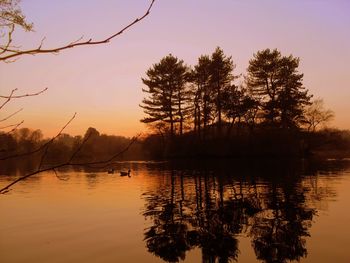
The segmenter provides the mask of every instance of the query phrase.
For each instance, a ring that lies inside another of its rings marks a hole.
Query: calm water
[[[247,163],[226,161],[222,162],[198,164],[186,163],[177,164],[163,163],[116,163],[116,169],[132,170],[131,178],[121,177],[117,174],[108,174],[104,171],[66,170],[59,171],[60,180],[52,173],[43,173],[16,185],[9,193],[0,196],[0,263],[19,262],[162,262],[166,261],[203,262],[282,262],[296,261],[307,262],[350,262],[350,226],[350,166],[348,162],[330,162],[314,165],[304,162],[272,162],[266,161]],[[0,187],[4,185],[15,177],[2,175],[0,179]]]

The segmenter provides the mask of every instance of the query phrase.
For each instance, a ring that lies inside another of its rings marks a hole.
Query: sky
[[[24,56],[12,63],[0,63],[0,94],[8,94],[13,88],[18,88],[18,94],[34,92],[49,87],[41,96],[12,100],[0,113],[2,117],[20,108],[24,109],[5,124],[11,124],[24,119],[23,127],[42,130],[45,136],[54,136],[76,111],[78,115],[65,131],[73,135],[84,134],[88,127],[94,127],[102,133],[130,136],[147,131],[147,127],[139,121],[144,115],[139,105],[145,95],[142,91],[143,85],[141,80],[148,68],[170,53],[185,61],[189,65],[194,65],[201,54],[211,54],[218,45],[224,50],[225,54],[230,55],[236,65],[235,74],[245,74],[249,59],[259,50],[267,48],[277,48],[285,55],[292,55],[300,58],[300,72],[304,73],[304,85],[315,98],[323,98],[326,106],[334,111],[336,116],[331,126],[343,129],[350,129],[350,119],[348,115],[350,111],[350,0],[219,0],[157,0],[149,16],[109,43],[97,46],[80,47],[63,51],[57,55],[47,54],[32,56]],[[45,36],[44,47],[55,47],[69,43],[81,37],[97,40],[111,35],[144,13],[150,2],[146,0],[64,0],[58,1],[36,0],[22,0],[21,7],[29,22],[33,22],[35,32],[27,32],[17,31],[13,40],[24,49],[36,47]]]

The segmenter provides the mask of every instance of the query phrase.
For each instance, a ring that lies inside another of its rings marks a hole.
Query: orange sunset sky
[[[48,54],[33,56],[24,56],[12,63],[0,63],[0,94],[8,94],[13,88],[18,88],[18,94],[38,91],[48,86],[48,91],[37,97],[13,100],[0,113],[4,116],[22,107],[25,109],[7,122],[8,125],[24,119],[23,127],[41,129],[45,136],[53,136],[76,111],[78,116],[65,131],[74,135],[83,134],[88,127],[94,127],[102,133],[131,136],[146,130],[146,126],[138,121],[143,117],[142,109],[138,106],[143,97],[141,77],[145,77],[145,71],[164,56],[170,53],[182,59],[189,65],[194,65],[201,54],[211,54],[217,46],[221,47],[227,55],[231,55],[236,66],[235,74],[245,74],[250,59],[256,51],[267,48],[277,48],[285,55],[291,54],[301,58],[300,71],[304,73],[304,84],[314,96],[323,98],[327,107],[333,110],[336,116],[331,126],[346,129],[350,129],[350,119],[348,115],[350,111],[350,0],[297,0],[293,1],[281,0],[171,0],[158,0],[147,18],[108,44],[96,46],[80,47],[64,51],[56,55]],[[29,22],[33,22],[35,32],[26,33],[17,30],[14,43],[24,48],[36,47],[45,36],[44,47],[54,47],[66,44],[83,36],[87,39],[101,39],[117,31],[130,22],[144,13],[150,2],[146,0],[73,0],[52,1],[42,0],[22,0],[21,7]]]

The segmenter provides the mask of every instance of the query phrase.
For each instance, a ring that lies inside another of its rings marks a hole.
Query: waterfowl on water
[[[113,174],[115,170],[113,169],[115,168],[112,168],[108,170],[107,171],[108,174]]]
[[[131,170],[129,168],[128,172],[122,171],[120,171],[120,176],[129,176],[130,178],[130,174]]]

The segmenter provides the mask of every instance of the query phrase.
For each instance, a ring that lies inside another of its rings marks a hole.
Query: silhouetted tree
[[[189,68],[184,64],[183,60],[179,60],[178,58],[171,55],[169,55],[161,59],[159,63],[153,65],[146,73],[148,78],[143,78],[142,81],[148,88],[142,90],[150,95],[146,98],[144,98],[141,105],[140,105],[148,116],[140,121],[145,123],[164,122],[169,123],[170,127],[170,134],[172,137],[175,133],[175,123],[179,121],[179,131],[181,135],[183,131],[184,116],[186,109],[186,105],[188,98],[188,94],[186,90],[186,84],[189,77]]]
[[[324,106],[324,101],[321,99],[315,99],[310,105],[306,107],[305,114],[305,118],[304,120],[308,131],[313,131],[313,133],[320,124],[324,124],[330,121],[334,118],[334,112],[329,109],[325,109]]]
[[[213,54],[211,55],[210,72],[210,85],[212,89],[213,93],[212,92],[213,97],[212,98],[215,103],[215,107],[217,118],[217,122],[219,131],[221,130],[222,122],[223,92],[224,88],[230,86],[232,81],[234,80],[233,70],[235,67],[232,60],[232,57],[227,57],[221,48],[217,47]]]
[[[303,122],[304,118],[305,106],[309,105],[312,95],[308,95],[308,90],[304,88],[302,82],[303,78],[303,74],[298,72],[299,62],[299,58],[295,58],[291,55],[287,57],[282,57],[280,64],[280,84],[281,88],[278,92],[278,108],[280,111],[280,121],[283,128],[290,128],[299,126],[299,124]]]
[[[236,120],[239,126],[245,115],[253,105],[252,102],[253,99],[248,95],[243,87],[239,87],[235,85],[232,85],[225,88],[222,93],[223,94],[222,103],[223,112],[229,121],[230,119],[230,125],[228,129],[228,136],[231,132],[231,130]]]
[[[298,72],[299,62],[299,58],[295,58],[291,55],[287,57],[282,55],[277,49],[272,50],[266,49],[254,54],[254,58],[249,61],[247,80],[247,84],[253,95],[260,100],[262,109],[264,112],[264,118],[270,123],[275,125],[279,124],[285,128],[296,127],[303,120],[304,108],[309,102],[312,96],[308,95],[308,90],[304,89],[302,81],[303,75]]]
[[[198,58],[198,63],[194,67],[192,74],[193,75],[194,89],[193,94],[194,92],[194,125],[195,129],[200,133],[201,127],[202,122],[205,131],[211,118],[213,108],[211,96],[210,81],[210,71],[211,61],[208,55],[203,55]]]
[[[277,100],[279,84],[279,80],[278,73],[280,64],[281,56],[280,52],[276,50],[265,49],[254,54],[254,58],[249,61],[247,80],[247,84],[253,95],[260,99],[261,99],[262,107],[265,112],[265,116],[271,123],[275,122],[278,115],[277,108]]]

